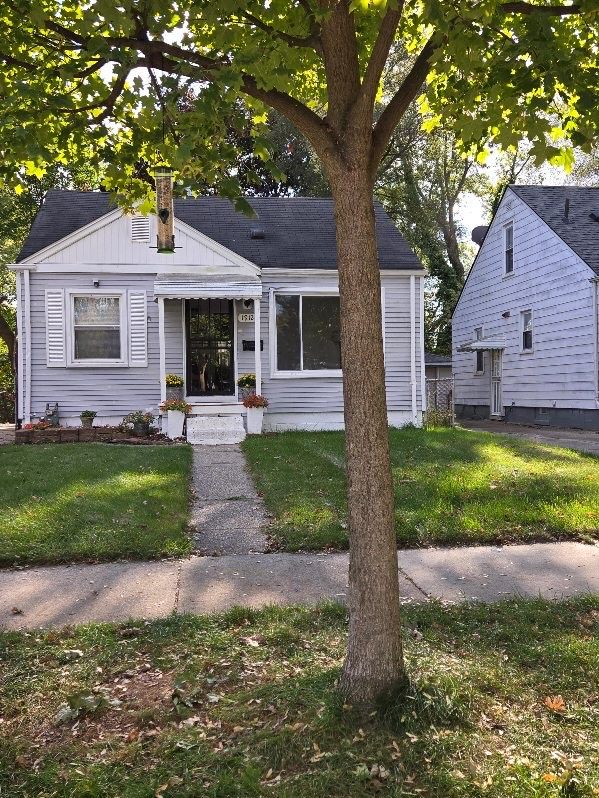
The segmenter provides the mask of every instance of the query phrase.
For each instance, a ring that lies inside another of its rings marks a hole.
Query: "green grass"
[[[309,798],[352,798],[425,796],[429,798],[577,798],[599,794],[599,749],[596,687],[599,682],[599,599],[588,597],[561,603],[522,600],[493,605],[442,606],[431,604],[405,609],[406,654],[411,680],[409,693],[362,719],[340,701],[334,689],[344,652],[346,629],[345,611],[337,605],[306,608],[235,609],[222,616],[177,616],[166,620],[115,625],[91,625],[60,631],[0,635],[0,666],[2,718],[0,741],[0,794],[17,798]],[[58,724],[56,717],[63,704],[92,706],[76,718]]]
[[[410,428],[390,431],[396,510],[396,531],[398,544],[403,547],[435,545],[481,544],[566,539],[591,540],[599,532],[599,459],[590,455],[492,434],[454,429],[423,430]],[[343,434],[335,432],[293,432],[247,438],[243,445],[258,487],[275,519],[271,532],[275,546],[288,550],[342,548],[347,546]]]
[[[146,558],[187,554],[191,547],[186,531],[188,513],[191,454],[190,447],[105,445],[99,444],[60,444],[62,445],[0,446],[0,565],[81,560],[103,560],[124,557]]]

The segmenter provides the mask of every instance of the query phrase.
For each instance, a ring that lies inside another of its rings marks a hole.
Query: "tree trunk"
[[[396,688],[405,681],[401,636],[397,556],[394,522],[394,495],[391,472],[384,372],[381,309],[381,292],[371,180],[365,170],[343,170],[330,178],[335,208],[341,315],[341,351],[342,355],[348,492],[350,557],[349,574],[349,632],[348,651],[341,679],[341,689],[350,703],[357,706],[371,706],[376,698]]]
[[[12,327],[4,317],[2,313],[2,307],[0,307],[0,337],[4,342],[8,351],[8,359],[10,366],[11,372],[14,372],[15,337]]]

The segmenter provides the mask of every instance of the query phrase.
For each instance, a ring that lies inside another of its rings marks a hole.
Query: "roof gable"
[[[595,272],[599,276],[599,188],[594,188],[567,186],[529,186],[511,185],[510,190],[524,202]],[[568,215],[566,219],[566,200],[568,200]]]
[[[332,200],[311,198],[249,198],[257,215],[254,219],[237,212],[228,200],[215,197],[175,200],[175,216],[181,230],[193,230],[251,263],[261,267],[336,269],[336,241]],[[53,191],[49,192],[19,256],[20,262],[32,256],[114,210],[109,194],[99,192]],[[378,202],[375,208],[379,261],[382,269],[424,269],[421,264]],[[252,230],[258,228],[264,232],[264,238],[252,238]]]

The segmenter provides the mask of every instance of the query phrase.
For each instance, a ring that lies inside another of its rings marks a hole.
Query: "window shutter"
[[[47,363],[47,367],[66,367],[65,312],[65,300],[64,289],[49,289],[45,291],[46,321]]]
[[[145,243],[149,243],[150,239],[150,216],[134,215],[131,218],[131,238],[133,242]]]
[[[145,291],[129,291],[129,365],[132,367],[146,367],[148,364],[147,353],[147,303]]]

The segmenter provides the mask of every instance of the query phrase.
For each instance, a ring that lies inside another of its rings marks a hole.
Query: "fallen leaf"
[[[563,713],[566,709],[566,705],[564,699],[560,694],[555,696],[547,696],[544,700],[544,704],[550,711],[558,713]]]

